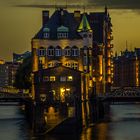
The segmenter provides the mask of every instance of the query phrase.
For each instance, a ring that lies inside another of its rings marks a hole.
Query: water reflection
[[[48,135],[36,138],[31,137],[31,131],[28,126],[25,120],[24,115],[24,114],[18,106],[0,106],[0,140],[33,140],[31,139],[40,140],[140,140],[140,136],[139,132],[140,128],[140,105],[113,105],[111,106],[110,115],[110,121],[100,122],[97,124],[93,126],[83,130],[82,134],[67,135]]]
[[[29,130],[25,121],[25,119],[23,113],[20,108],[19,106],[0,106],[0,140],[26,140],[30,138],[30,135]]]

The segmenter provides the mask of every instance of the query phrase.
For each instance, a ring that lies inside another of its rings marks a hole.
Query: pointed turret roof
[[[78,30],[78,32],[85,31],[92,31],[90,25],[88,21],[85,13],[84,13],[80,24]]]

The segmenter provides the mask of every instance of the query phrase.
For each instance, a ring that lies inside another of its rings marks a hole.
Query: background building
[[[0,87],[5,87],[10,86],[12,87],[14,83],[15,79],[15,77],[17,70],[22,62],[23,62],[24,59],[30,56],[31,56],[31,52],[28,51],[22,54],[19,54],[13,53],[13,63],[12,61],[6,62],[4,60],[0,60]]]
[[[10,62],[6,62],[2,64],[0,64],[0,87],[14,86],[13,85],[13,84],[15,80],[15,75],[17,70],[19,66],[19,63]]]
[[[22,54],[13,53],[13,62],[16,63],[14,62],[18,63],[22,63],[24,59],[30,56],[31,56],[31,52],[27,51]]]
[[[114,63],[114,81],[113,86],[116,87],[133,87],[140,86],[140,48],[135,48],[135,50],[133,51],[129,51],[126,49],[125,51],[121,52],[121,53],[118,57],[117,55],[115,56],[113,61]]]

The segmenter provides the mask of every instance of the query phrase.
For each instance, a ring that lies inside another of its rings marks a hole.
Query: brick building
[[[112,73],[111,69],[112,55],[112,48],[111,41],[112,39],[111,20],[106,7],[104,12],[93,13],[82,13],[79,11],[75,11],[71,13],[64,9],[59,8],[49,17],[49,11],[43,11],[43,23],[41,28],[39,32],[33,37],[32,42],[33,69],[32,69],[35,76],[35,82],[32,88],[33,96],[34,96],[35,89],[41,90],[45,88],[49,91],[53,90],[53,91],[60,95],[62,90],[61,87],[61,82],[66,85],[70,82],[64,81],[60,81],[59,80],[60,84],[56,84],[54,80],[52,84],[51,77],[52,76],[58,79],[61,79],[57,74],[60,68],[61,72],[61,76],[64,77],[72,76],[72,79],[74,79],[73,84],[78,92],[82,92],[79,94],[82,97],[81,95],[86,98],[94,93],[95,89],[97,94],[104,93],[109,90],[112,82]],[[50,74],[47,83],[51,83],[51,87],[47,89],[45,84],[43,88],[42,86],[47,82],[44,81],[40,88],[37,84],[36,84],[44,72]],[[69,90],[74,92],[73,87],[68,87]],[[72,73],[69,75],[65,75],[65,71]],[[57,71],[52,75],[51,75],[52,71]],[[74,78],[81,79],[78,81]],[[56,89],[55,92],[52,86]],[[48,91],[43,91],[46,93]],[[77,86],[77,82],[79,83]]]

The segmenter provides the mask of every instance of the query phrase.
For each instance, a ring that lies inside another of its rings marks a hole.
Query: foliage
[[[32,57],[30,56],[26,58],[23,60],[23,62],[19,67],[17,71],[15,76],[15,80],[14,87],[15,87],[19,89],[30,89],[31,87],[31,78],[32,64]]]

